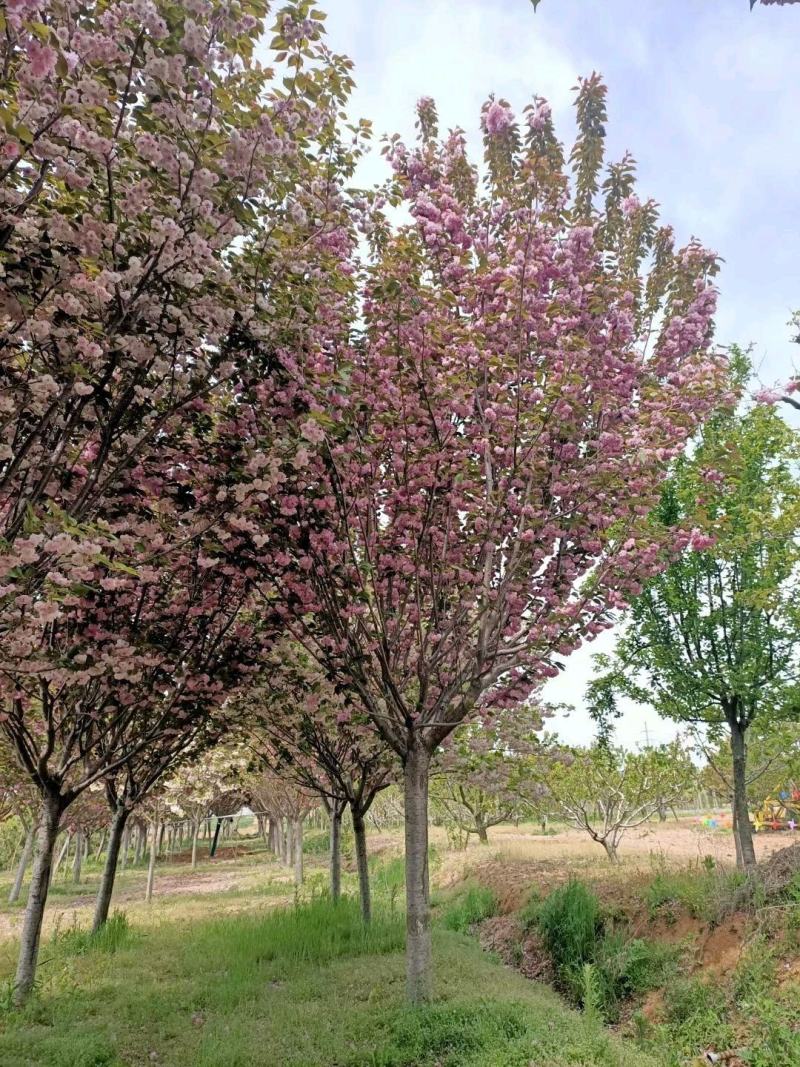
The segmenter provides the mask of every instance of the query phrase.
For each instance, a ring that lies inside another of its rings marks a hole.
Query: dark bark
[[[736,827],[741,853],[741,866],[748,871],[755,869],[756,861],[752,830],[750,822],[747,798],[747,760],[745,730],[736,720],[729,721],[733,767],[733,805],[735,813]]]
[[[60,797],[46,793],[43,801],[36,833],[31,881],[20,940],[20,949],[13,996],[14,1004],[19,1006],[26,1000],[33,986],[36,970],[43,917],[50,881],[54,849],[62,810]]]
[[[104,925],[108,918],[122,841],[129,813],[123,805],[116,810],[112,821],[108,841],[108,847],[103,872],[96,899],[92,930],[94,934]]]
[[[354,842],[362,917],[365,924],[369,924],[371,920],[371,893],[369,876],[365,821],[363,815],[356,809],[351,809],[354,837]]]
[[[413,1004],[429,1001],[432,990],[432,960],[429,893],[428,840],[428,787],[430,755],[418,738],[414,737],[405,758],[404,767],[405,852],[406,895],[407,913],[406,917],[407,935],[406,955],[407,975],[407,995]]]

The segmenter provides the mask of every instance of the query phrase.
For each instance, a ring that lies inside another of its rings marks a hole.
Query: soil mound
[[[767,892],[779,892],[787,887],[800,871],[800,843],[796,843],[773,853],[758,866],[760,879]]]

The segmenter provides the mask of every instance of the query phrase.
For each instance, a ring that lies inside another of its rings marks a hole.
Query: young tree
[[[330,879],[332,899],[339,899],[341,882],[340,834],[343,811],[349,807],[352,821],[362,915],[366,923],[372,919],[365,818],[376,796],[396,778],[395,759],[386,743],[363,720],[363,712],[338,692],[313,658],[297,643],[281,642],[273,650],[264,664],[264,673],[245,695],[250,740],[262,761],[278,775],[319,796],[330,818]]]
[[[446,820],[458,827],[465,835],[475,834],[481,844],[488,844],[488,829],[515,817],[530,806],[518,787],[527,760],[539,746],[534,732],[541,724],[537,717],[537,709],[531,708],[521,715],[517,708],[481,721],[464,724],[446,739],[434,756],[431,773],[431,799],[435,810],[443,812]]]
[[[659,564],[658,531],[645,523],[668,466],[719,399],[724,361],[710,353],[716,259],[695,242],[677,251],[669,228],[657,226],[655,204],[637,199],[629,157],[602,176],[606,89],[595,75],[581,83],[578,94],[579,137],[572,151],[573,190],[545,101],[536,99],[519,126],[506,102],[490,99],[483,111],[488,186],[481,192],[460,131],[439,142],[433,101],[419,104],[420,145],[412,151],[395,139],[387,147],[399,194],[414,221],[408,225],[374,224],[375,257],[356,280],[363,294],[347,321],[321,320],[291,365],[308,408],[298,427],[301,438],[320,447],[298,473],[284,467],[280,506],[267,511],[271,528],[286,529],[281,548],[252,549],[265,597],[332,677],[353,688],[378,732],[403,760],[405,794],[408,991],[414,1002],[429,997],[431,976],[427,834],[428,777],[432,753],[458,724],[486,707],[518,705],[585,638],[601,631]]]
[[[251,798],[251,804],[261,812],[268,812],[278,825],[278,851],[285,864],[293,868],[295,885],[300,887],[304,876],[303,853],[303,824],[306,817],[319,803],[319,797],[307,789],[299,787],[291,780],[276,774],[267,767],[254,771],[247,780],[245,787]]]
[[[627,831],[640,825],[685,794],[696,777],[696,770],[680,741],[667,746],[646,748],[639,752],[627,752],[621,748],[597,744],[587,749],[571,749],[542,764],[542,779],[552,804],[564,819],[585,832],[603,847],[610,861],[617,863],[619,844]]]
[[[244,779],[251,757],[242,746],[227,744],[218,744],[204,752],[201,748],[185,754],[181,765],[163,782],[162,793],[167,809],[180,818],[189,820],[192,828],[191,867],[196,868],[199,832],[203,821],[211,815],[219,813],[221,799],[233,793],[241,799]]]
[[[707,426],[692,457],[682,462],[664,491],[654,522],[665,528],[688,523],[696,527],[692,545],[661,574],[650,580],[632,607],[629,621],[612,659],[600,659],[605,672],[593,684],[592,698],[613,710],[614,694],[622,693],[652,707],[667,718],[728,733],[731,756],[734,828],[740,865],[752,869],[755,857],[747,800],[747,737],[752,724],[797,717],[798,654],[797,649],[798,594],[796,579],[800,550],[797,534],[800,517],[800,489],[794,472],[799,452],[797,436],[771,407],[759,406],[745,412],[718,417]]]

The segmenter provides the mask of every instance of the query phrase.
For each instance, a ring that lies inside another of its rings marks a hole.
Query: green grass
[[[675,919],[677,911],[682,910],[703,921],[716,922],[725,914],[743,903],[747,896],[744,890],[746,879],[742,872],[722,870],[711,863],[702,863],[686,869],[677,870],[664,868],[658,871],[646,890],[645,898],[652,915]]]
[[[474,924],[497,914],[497,899],[495,894],[489,887],[473,885],[462,895],[449,902],[442,913],[442,922],[446,929],[454,931],[467,932]]]
[[[663,985],[676,974],[682,952],[680,948],[630,936],[624,929],[617,929],[595,893],[581,881],[573,879],[552,891],[543,901],[533,894],[521,913],[524,929],[536,928],[552,961],[558,985],[573,1002],[580,1004],[591,1014],[599,1014],[609,1020],[617,1020],[623,1002]]]
[[[49,940],[42,948],[41,981],[35,997],[23,1011],[0,1014],[0,1063],[5,1067],[132,1067],[153,1062],[165,1067],[507,1067],[652,1067],[657,1061],[596,1029],[549,991],[496,964],[467,936],[437,928],[434,932],[436,979],[434,1003],[416,1010],[405,1005],[402,917],[380,908],[369,932],[362,929],[356,901],[345,899],[337,906],[322,898],[295,909],[251,913],[214,921],[170,922],[129,932],[122,919],[106,942],[81,939],[72,931]],[[2,954],[0,975],[9,973],[10,953]]]

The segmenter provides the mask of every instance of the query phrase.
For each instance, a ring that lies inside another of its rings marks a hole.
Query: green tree
[[[629,752],[605,743],[597,743],[590,748],[557,751],[556,756],[543,771],[543,780],[548,796],[562,818],[583,831],[604,848],[610,861],[617,862],[619,844],[627,831],[640,825],[685,794],[695,778],[695,768],[679,741],[664,746],[646,748],[638,752]]]
[[[738,865],[749,868],[756,864],[747,801],[747,733],[753,724],[797,718],[798,520],[800,516],[800,491],[795,472],[799,439],[770,405],[748,410],[720,415],[707,426],[692,457],[679,463],[653,520],[660,525],[694,527],[683,551],[663,572],[651,579],[633,604],[629,621],[612,657],[596,657],[603,672],[590,685],[590,704],[600,718],[614,714],[616,698],[622,694],[654,707],[664,717],[728,735],[731,755],[732,803]],[[741,380],[745,377],[743,357],[733,359]]]

